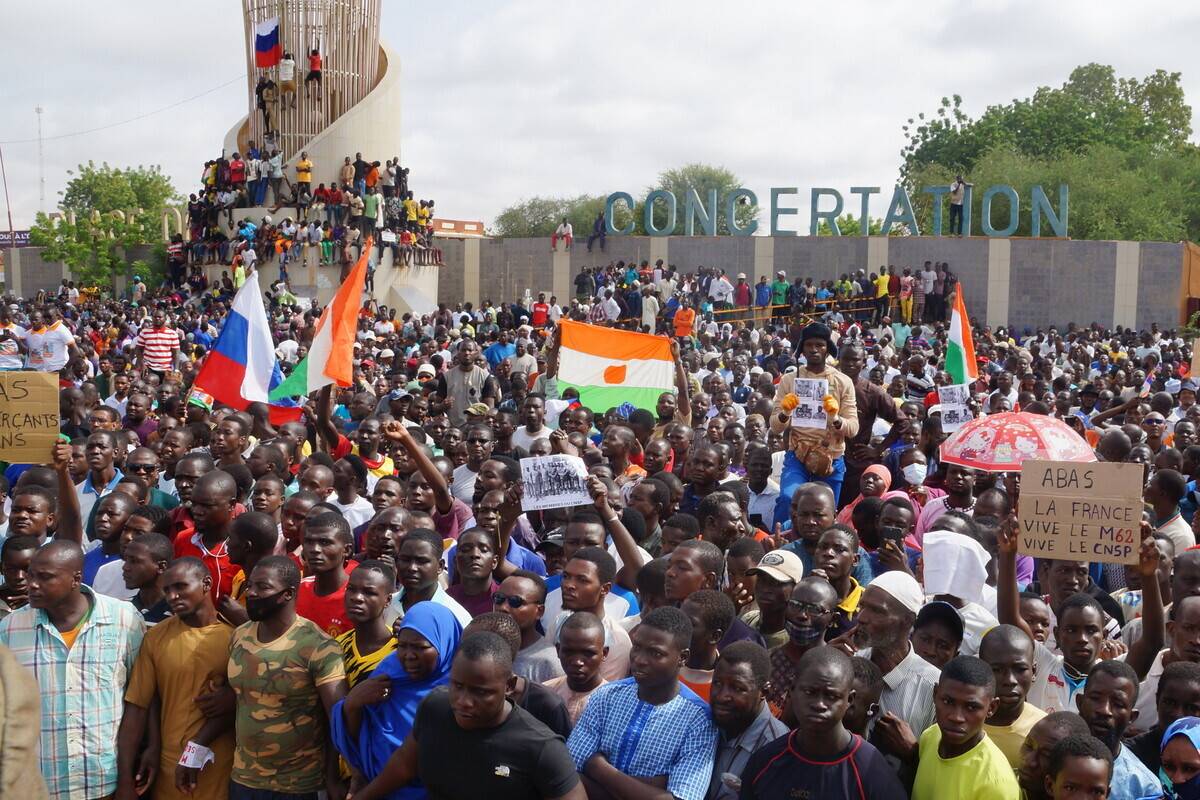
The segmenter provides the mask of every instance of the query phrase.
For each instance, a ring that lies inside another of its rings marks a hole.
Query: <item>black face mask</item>
[[[254,598],[247,598],[246,603],[247,615],[251,621],[262,621],[270,617],[287,604],[287,600],[281,598],[286,590],[282,590],[273,595]]]

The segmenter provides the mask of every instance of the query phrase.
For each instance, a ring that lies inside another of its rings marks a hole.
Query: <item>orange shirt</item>
[[[677,337],[691,336],[696,316],[695,310],[690,308],[681,308],[676,311],[673,320],[674,330]]]
[[[365,177],[365,183],[368,188],[373,187],[376,185],[379,179],[379,168],[372,166]]]

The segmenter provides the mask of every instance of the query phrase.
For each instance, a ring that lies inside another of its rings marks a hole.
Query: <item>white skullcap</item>
[[[913,576],[899,570],[892,570],[875,577],[869,585],[873,588],[878,588],[886,592],[914,614],[918,614],[925,601],[923,592],[920,585]]]

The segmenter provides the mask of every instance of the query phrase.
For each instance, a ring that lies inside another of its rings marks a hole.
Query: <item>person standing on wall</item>
[[[956,175],[955,182],[951,185],[950,198],[950,230],[952,235],[962,236],[963,216],[963,205],[966,189],[974,186],[964,181],[962,175]]]

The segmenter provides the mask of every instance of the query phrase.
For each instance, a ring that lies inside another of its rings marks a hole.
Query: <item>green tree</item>
[[[584,239],[590,234],[595,217],[604,211],[605,196],[583,194],[576,197],[534,197],[506,208],[497,215],[493,228],[495,235],[507,238],[532,237],[549,237],[565,217],[571,223],[576,237]],[[621,203],[614,208],[617,228],[628,224],[630,213]]]
[[[715,189],[717,193],[716,224],[716,235],[729,235],[731,231],[726,214],[726,194],[743,186],[739,176],[724,167],[697,163],[692,163],[673,169],[665,170],[659,174],[656,184],[648,189],[646,193],[658,189],[671,191],[676,199],[676,230],[680,233],[684,231],[686,200],[690,188],[694,189],[708,213],[712,214],[715,209],[707,208],[709,192]],[[735,218],[739,227],[744,228],[758,216],[758,204],[743,203],[735,206]],[[665,205],[656,203],[653,216],[656,227],[661,229],[668,221]],[[643,214],[639,203],[637,233],[644,232],[642,224]]]
[[[840,235],[845,236],[855,236],[861,234],[861,223],[858,215],[844,214],[837,218]],[[868,235],[879,235],[882,230],[882,219],[874,217],[868,217]],[[822,219],[818,225],[817,236],[828,236],[833,235],[829,225]],[[899,228],[894,228],[891,235],[898,235]]]
[[[1172,148],[1185,145],[1191,134],[1191,108],[1186,102],[1179,73],[1156,72],[1143,79],[1117,78],[1112,67],[1093,63],[1077,67],[1060,88],[1040,87],[1031,97],[988,107],[978,119],[971,119],[961,110],[962,96],[943,97],[936,111],[928,117],[922,112],[902,127],[907,142],[902,150],[901,177],[907,181],[919,169],[932,163],[957,171],[971,171],[979,159],[1003,143],[1028,156],[1047,157],[1081,152],[1094,145],[1106,144],[1123,149],[1146,145],[1156,148]]]
[[[932,197],[920,191],[925,186],[950,184],[958,173],[977,186],[972,201],[972,231],[980,232],[982,190],[990,185],[1011,184],[1021,200],[1016,235],[1031,235],[1031,188],[1040,184],[1057,210],[1059,184],[1070,186],[1069,237],[1085,239],[1176,240],[1200,236],[1200,150],[1188,142],[1191,132],[1191,109],[1185,98],[1178,74],[1158,70],[1143,79],[1118,78],[1111,66],[1089,64],[1076,68],[1060,89],[1038,88],[1031,97],[989,107],[975,120],[963,113],[961,96],[945,97],[933,115],[919,114],[902,127],[907,141],[901,155],[900,177],[910,191],[922,231],[932,231]],[[993,223],[1004,228],[1008,219],[1008,204],[1002,197],[992,204]],[[943,232],[948,228],[948,208],[943,205]]]
[[[89,162],[67,173],[71,176],[59,202],[60,215],[53,217],[39,213],[30,234],[32,244],[45,247],[44,258],[66,263],[79,283],[112,288],[118,274],[129,274],[133,265],[127,259],[127,254],[136,246],[161,242],[161,222],[164,209],[182,199],[157,166],[122,168]],[[154,250],[149,260],[138,260],[137,268],[148,273],[147,281],[160,276],[165,266],[165,258],[159,258],[160,246]]]
[[[564,217],[571,221],[576,238],[586,239],[598,214],[604,211],[607,195],[583,195],[573,197],[533,197],[508,207],[501,211],[494,220],[493,233],[501,237],[549,237]],[[717,217],[717,235],[728,235],[730,231],[726,218],[725,201],[728,192],[742,185],[738,177],[727,169],[701,164],[691,164],[660,173],[655,185],[646,190],[646,194],[656,189],[666,189],[673,193],[677,201],[676,230],[683,233],[685,206],[688,188],[695,188],[710,215],[715,210],[707,208],[709,190],[714,188],[718,192]],[[636,201],[632,209],[622,202],[614,204],[613,226],[620,231],[633,222],[633,235],[645,235],[643,202]],[[758,204],[738,204],[734,217],[743,228],[758,216]],[[662,204],[655,204],[655,225],[661,228],[667,223],[666,209]]]

